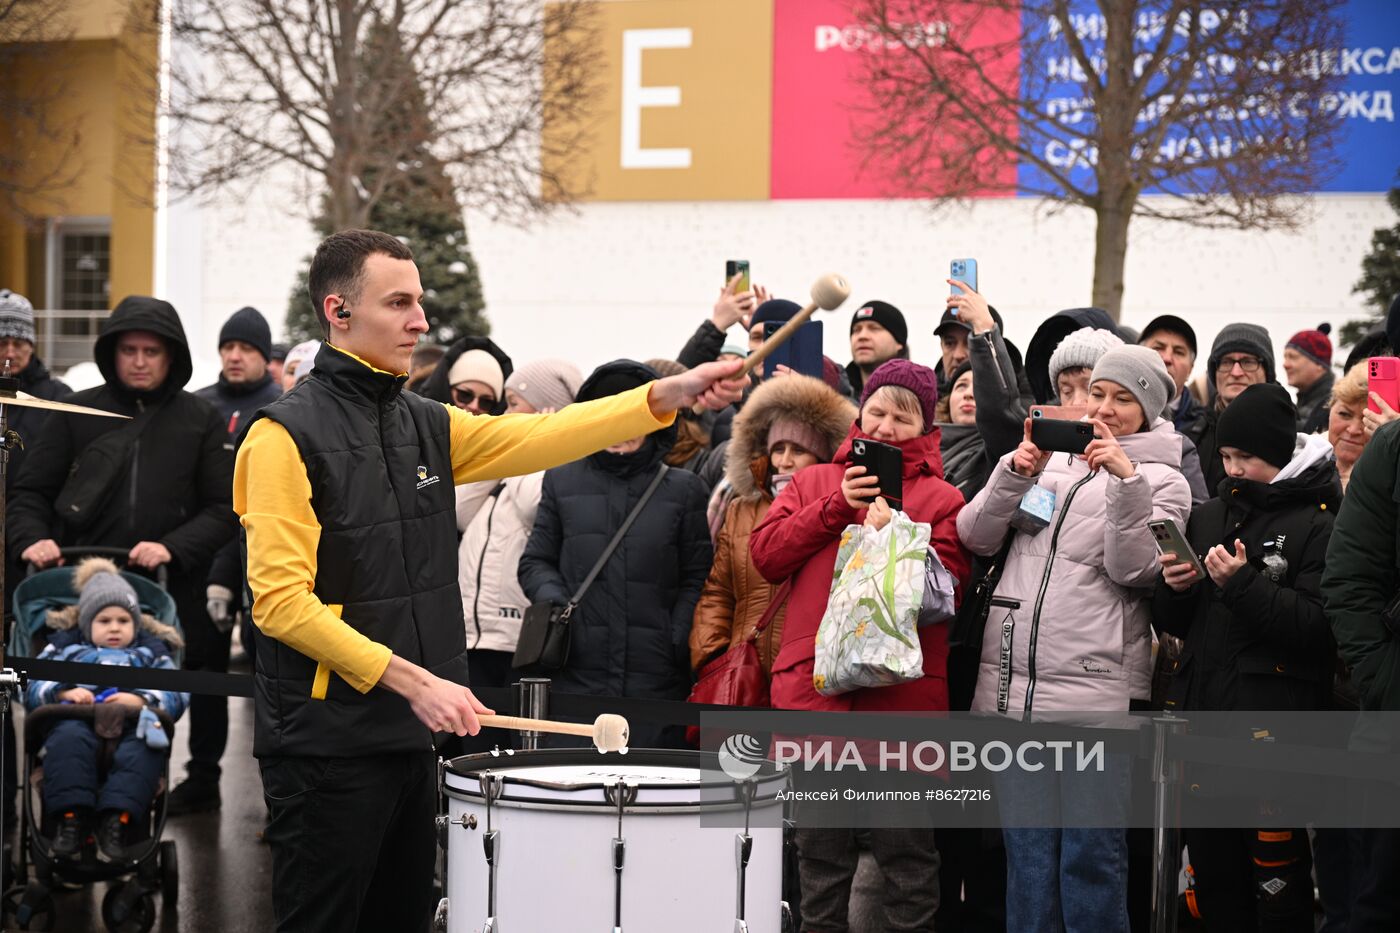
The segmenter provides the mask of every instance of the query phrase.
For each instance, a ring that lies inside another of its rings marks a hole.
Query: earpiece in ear
[[[346,320],[350,318],[352,314],[351,310],[345,307],[343,303],[338,306],[336,313],[337,318],[341,320]]]

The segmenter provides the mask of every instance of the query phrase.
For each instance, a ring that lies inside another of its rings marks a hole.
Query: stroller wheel
[[[31,884],[24,887],[15,887],[6,892],[3,899],[3,912],[6,917],[13,918],[17,929],[24,930],[50,931],[54,929],[55,921],[54,903],[52,897],[46,889]]]
[[[136,884],[128,883],[110,888],[103,900],[102,909],[103,922],[111,933],[148,933],[154,926],[156,915],[154,895],[143,890]]]
[[[175,840],[166,840],[161,843],[159,849],[160,881],[163,905],[172,909],[177,904],[179,892],[179,874],[178,855]]]

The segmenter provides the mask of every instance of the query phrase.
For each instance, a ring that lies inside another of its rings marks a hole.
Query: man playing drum
[[[257,414],[237,455],[233,501],[245,533],[255,632],[256,753],[272,818],[265,836],[274,850],[273,897],[278,931],[424,930],[431,916],[436,804],[433,733],[475,734],[484,708],[467,688],[465,630],[457,577],[454,485],[545,470],[670,424],[678,408],[700,402],[717,409],[739,399],[738,362],[714,363],[596,402],[573,405],[555,414],[478,418],[402,391],[413,347],[428,327],[420,302],[423,291],[411,252],[397,237],[353,229],[322,241],[311,263],[308,287],[326,337],[310,378]]]

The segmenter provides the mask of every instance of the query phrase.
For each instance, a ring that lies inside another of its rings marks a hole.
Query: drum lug
[[[443,897],[439,902],[436,909],[432,923],[432,930],[436,933],[447,933],[448,927],[449,901],[447,897]]]
[[[780,902],[780,928],[783,933],[796,933],[793,929],[793,920],[791,908],[788,901],[784,900]]]
[[[734,929],[734,933],[748,933],[749,929],[746,921],[741,919],[736,919]]]

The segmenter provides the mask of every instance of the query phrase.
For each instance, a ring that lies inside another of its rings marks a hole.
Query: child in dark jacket
[[[103,743],[92,720],[62,719],[50,731],[44,743],[44,775],[42,793],[45,813],[59,815],[53,847],[56,857],[76,856],[96,814],[98,852],[107,862],[127,859],[127,828],[133,819],[143,819],[154,799],[170,743],[153,711],[158,708],[174,719],[180,716],[188,702],[188,694],[169,691],[118,691],[98,685],[35,680],[26,689],[26,707],[31,710],[53,703],[102,704],[141,709],[140,718],[126,725],[103,783],[98,776]],[[74,578],[79,594],[78,605],[50,614],[50,628],[76,628],[81,638],[65,637],[66,632],[57,632],[38,657],[58,661],[160,669],[175,669],[164,641],[179,645],[179,632],[141,614],[136,592],[109,560],[90,558],[78,567]],[[159,637],[143,637],[142,626]]]
[[[1341,489],[1332,452],[1324,437],[1296,434],[1296,410],[1282,386],[1258,383],[1247,388],[1220,416],[1216,433],[1226,475],[1215,497],[1193,511],[1185,534],[1210,579],[1198,579],[1189,562],[1174,554],[1163,554],[1163,579],[1154,595],[1153,620],[1158,629],[1184,638],[1183,654],[1165,700],[1168,710],[1321,710],[1327,706],[1336,653],[1320,592],[1324,560]],[[1185,834],[1194,874],[1196,901],[1207,930],[1313,930],[1311,856],[1304,828],[1281,831],[1188,829]]]

